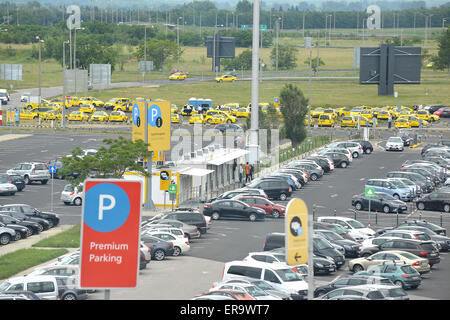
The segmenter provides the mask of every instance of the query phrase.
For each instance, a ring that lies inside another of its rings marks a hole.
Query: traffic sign
[[[171,170],[163,170],[161,171],[160,172],[160,190],[162,190],[167,191],[171,182]]]
[[[267,31],[267,25],[260,25],[260,31]]]
[[[369,187],[365,188],[365,196],[369,198],[371,198],[375,196],[375,189],[372,187]]]
[[[115,179],[90,179],[85,181],[84,186],[85,194],[82,213],[80,275],[80,288],[136,288],[139,264],[141,199],[141,182]]]
[[[175,184],[170,184],[168,187],[168,193],[171,194],[176,194],[177,192],[177,185]]]
[[[241,27],[242,31],[247,31],[248,29],[248,25],[242,25]]]
[[[308,264],[308,211],[306,205],[303,200],[297,198],[291,200],[286,207],[285,231],[286,263],[289,265]]]
[[[49,168],[49,173],[53,174],[56,173],[57,170],[55,165],[50,165]]]

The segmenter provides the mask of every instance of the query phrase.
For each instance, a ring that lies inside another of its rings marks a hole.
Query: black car
[[[54,227],[58,225],[60,221],[59,217],[57,214],[49,212],[43,212],[29,205],[23,204],[12,204],[10,205],[5,205],[1,207],[0,206],[0,210],[3,210],[19,212],[23,213],[29,217],[38,218],[44,219],[49,222],[50,226],[50,227]]]
[[[285,235],[284,233],[280,233],[274,232],[275,233],[270,233],[266,235],[264,242],[263,251],[269,251],[274,249],[281,248],[285,247]]]
[[[360,143],[363,148],[363,152],[367,154],[369,154],[373,152],[373,147],[370,141],[362,140],[349,140],[351,141]]]
[[[317,297],[327,293],[335,289],[351,286],[364,285],[374,284],[389,285],[394,285],[389,279],[377,276],[355,275],[350,276],[344,276],[336,279],[328,283],[328,284],[316,287],[314,291],[314,297]]]
[[[414,219],[412,220],[407,220],[401,223],[398,227],[405,226],[420,226],[425,227],[433,231],[438,234],[446,236],[446,229],[435,224],[429,222],[425,220]]]
[[[311,160],[318,164],[324,171],[326,173],[330,172],[331,170],[330,166],[328,162],[325,158],[310,156],[312,157],[307,157],[306,160]]]
[[[429,105],[428,111],[431,115],[432,114],[438,110],[442,108],[443,108],[447,107],[443,105],[431,105],[430,107]]]
[[[416,173],[423,176],[427,181],[433,184],[433,186],[434,186],[440,183],[440,179],[433,174],[432,172],[427,169],[423,167],[421,167],[419,168],[412,165],[411,166],[403,167],[399,170],[406,172],[411,172]]]
[[[278,173],[286,173],[295,176],[299,181],[302,187],[307,183],[306,179],[303,174],[303,171],[293,168],[282,168],[274,172],[275,174]]]
[[[338,234],[332,231],[328,230],[323,230],[317,229],[313,232],[323,237],[331,243],[336,244],[344,248],[346,257],[358,257],[359,255],[360,245],[358,242],[345,239]]]
[[[317,256],[325,258],[329,257],[330,258],[334,260],[337,269],[341,268],[345,263],[345,257],[326,240],[319,236],[314,235],[313,238],[313,253]]]
[[[232,132],[243,132],[243,131],[242,127],[236,124],[231,124],[225,123],[223,124],[219,124],[214,127],[214,129],[218,130],[223,133],[227,131]]]
[[[22,191],[25,187],[25,182],[22,176],[18,175],[12,175],[4,174],[0,174],[0,180],[4,181],[8,181],[9,183],[13,184],[17,187],[17,191]]]
[[[323,230],[329,230],[334,232],[345,239],[352,241],[358,242],[357,239],[356,239],[352,237],[347,229],[340,225],[332,223],[320,222],[314,221],[313,224],[313,229],[316,230],[322,229]],[[360,240],[362,241],[362,237]]]
[[[450,238],[443,235],[440,235],[428,228],[419,226],[400,226],[395,229],[402,230],[411,230],[418,231],[422,232],[426,234],[430,237],[432,241],[434,241],[440,245],[442,251],[449,251],[450,249]]]
[[[151,248],[151,259],[154,260],[160,261],[164,260],[166,256],[172,256],[174,252],[174,247],[173,243],[160,239],[159,238],[143,234],[145,235],[141,235],[141,241],[145,243],[145,245],[146,245]]]
[[[350,163],[346,155],[342,153],[334,152],[327,152],[323,154],[323,155],[331,159],[332,160],[335,167],[346,168]]]
[[[266,215],[265,211],[259,208],[253,207],[243,202],[238,200],[231,200],[218,200],[211,203],[207,203],[204,205],[203,214],[207,216],[211,216],[213,220],[217,220],[223,218],[239,219],[243,219],[253,221],[260,220],[264,220]]]
[[[284,201],[288,199],[286,198],[291,197],[292,189],[286,181],[282,179],[274,178],[260,178],[262,179],[255,180],[249,183],[246,187],[251,188],[262,189],[267,195],[271,199],[278,199]]]
[[[30,230],[26,227],[16,224],[6,224],[2,222],[0,222],[0,227],[6,227],[12,229],[16,232],[16,235],[14,239],[16,241],[27,238],[30,234]]]
[[[405,202],[396,199],[392,196],[388,194],[380,192],[375,192],[374,197],[366,197],[365,192],[358,195],[354,195],[352,198],[352,205],[358,210],[369,210],[369,200],[370,202],[370,210],[374,212],[395,213],[402,213],[407,211],[407,205]]]
[[[238,195],[261,195],[261,194],[258,189],[257,191],[250,189],[237,189],[239,190],[234,190],[225,192],[216,197],[212,198],[211,198],[204,202],[210,203],[214,201],[219,200],[230,199]]]
[[[332,259],[328,258],[321,257],[314,255],[313,254],[314,275],[319,274],[329,274],[333,272],[336,272],[336,265],[334,261]]]
[[[379,247],[380,251],[399,250],[409,252],[420,257],[428,259],[430,267],[440,262],[440,258],[439,251],[433,241],[425,241],[405,239],[398,238],[400,239],[391,239],[380,244]]]
[[[84,289],[80,289],[77,285],[75,278],[61,276],[57,276],[56,279],[58,286],[58,294],[60,300],[86,300],[88,296],[88,291]]]
[[[441,211],[448,213],[450,212],[450,192],[442,192],[438,191],[427,195],[417,200],[416,204],[418,210],[422,210]]]
[[[180,208],[173,212],[168,213],[163,216],[162,219],[178,220],[187,224],[193,225],[197,227],[201,234],[205,234],[207,231],[207,224],[205,218],[203,214],[196,210],[191,209],[187,208]]]
[[[8,215],[21,221],[37,222],[41,227],[39,232],[42,232],[43,230],[47,230],[51,227],[48,221],[44,219],[40,218],[30,217],[21,212],[12,211],[6,210],[2,207],[0,207],[0,211],[5,215]]]
[[[28,229],[27,233],[27,237],[33,234],[39,234],[43,229],[41,225],[39,223],[30,221],[21,220],[8,215],[9,212],[4,212],[0,211],[0,222],[1,222],[5,224],[10,224],[19,225],[27,228]]]
[[[418,139],[417,133],[415,131],[411,130],[402,130],[402,128],[399,132],[399,136],[402,138],[404,145],[405,146],[409,146],[414,145],[417,143]]]

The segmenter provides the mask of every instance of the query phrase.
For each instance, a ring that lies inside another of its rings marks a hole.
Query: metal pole
[[[74,31],[74,50],[73,57],[74,61],[73,62],[75,75],[74,73],[75,92],[75,95],[77,95],[77,79],[76,62],[76,32],[77,28],[75,28]]]
[[[308,126],[310,131],[311,129],[311,90],[311,82],[312,64],[312,47],[310,47],[310,59],[309,64],[308,89],[309,90],[308,97],[308,109],[309,119]]]
[[[255,0],[253,4],[253,24],[252,55],[252,77],[251,100],[251,120],[250,143],[252,149],[250,153],[250,159],[257,162],[258,156],[258,134],[259,120],[258,116],[259,98],[258,66],[259,52],[259,45],[260,11],[260,0]]]
[[[41,39],[38,37],[37,37],[39,42],[38,47],[39,47],[39,51],[38,55],[39,57],[39,65],[38,63],[39,76],[38,80],[39,84],[39,107],[41,104]]]
[[[308,233],[307,237],[308,245],[308,296],[307,294],[308,300],[313,300],[314,296],[314,273],[313,252],[313,215],[309,213],[308,214]]]
[[[146,73],[146,69],[147,63],[146,65],[147,57],[146,59],[147,43],[147,37],[146,32],[147,26],[145,26],[144,29],[144,65],[143,78],[143,82],[145,82]]]
[[[152,198],[152,157],[150,157],[147,161],[147,171],[149,175],[149,177],[147,177],[147,199],[145,203],[144,204],[144,209],[154,210],[155,208]],[[148,102],[145,102],[145,119],[143,123],[143,124],[145,128],[145,142],[147,145],[148,141]]]
[[[65,45],[67,42],[68,41],[63,41],[63,101],[62,112],[61,127],[64,128],[65,126],[65,117],[66,99],[66,87],[64,82],[65,76],[66,67],[65,58]]]

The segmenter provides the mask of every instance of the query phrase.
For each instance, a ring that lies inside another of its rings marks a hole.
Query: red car
[[[441,117],[444,112],[449,113],[450,111],[450,107],[445,107],[441,108],[433,113],[433,114],[438,116]]]
[[[222,296],[236,300],[257,300],[251,296],[247,293],[243,291],[235,290],[214,290],[198,296],[195,298],[205,297],[213,295]]]
[[[266,216],[270,216],[274,218],[284,217],[285,213],[286,207],[282,205],[279,205],[263,197],[259,196],[250,196],[241,195],[234,197],[235,200],[239,200],[251,206],[261,208],[266,212]]]

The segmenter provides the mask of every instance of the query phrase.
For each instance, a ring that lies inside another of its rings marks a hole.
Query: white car
[[[27,276],[40,275],[47,275],[62,276],[67,277],[79,275],[80,273],[79,265],[48,265],[46,266],[40,267],[33,270],[31,273],[27,274]]]
[[[292,266],[287,266],[285,256],[285,254],[283,253],[268,251],[264,251],[260,252],[251,252],[242,260],[245,261],[251,261],[271,264],[275,263],[284,264],[288,267],[295,268],[294,272],[295,271],[296,271],[301,274],[300,269],[303,269],[303,264],[296,265]]]
[[[3,195],[13,195],[18,191],[16,186],[14,184],[10,183],[10,180],[5,176],[0,176],[0,194]]]
[[[383,236],[385,237],[380,236],[380,237],[373,238],[369,238],[362,241],[360,245],[360,251],[362,251],[368,248],[375,247],[379,245],[387,240],[394,240],[397,238],[395,237],[391,237]],[[371,254],[366,254],[369,255]]]
[[[209,291],[222,290],[237,290],[245,292],[257,300],[282,300],[282,299],[276,296],[268,294],[268,293],[256,286],[251,284],[243,283],[222,283],[212,287]]]
[[[29,101],[31,94],[31,93],[26,92],[22,94],[20,98],[20,102],[29,102]]]
[[[386,148],[385,146],[386,151],[396,150],[403,151],[403,145],[404,145],[403,141],[401,137],[389,137],[386,143]]]
[[[450,186],[450,177],[448,177],[444,183],[445,186]]]
[[[363,224],[356,220],[351,218],[346,217],[332,216],[326,216],[322,217],[318,217],[317,220],[319,222],[323,222],[339,224],[349,230],[352,230],[359,233],[360,234],[365,238],[373,237],[375,233],[373,229],[366,227]]]
[[[358,142],[346,141],[342,141],[338,142],[334,142],[328,145],[329,147],[338,148],[344,148],[349,149],[352,154],[353,159],[354,158],[358,158],[364,153],[363,151],[363,147]]]
[[[188,240],[184,236],[182,237],[178,237],[168,232],[162,232],[159,230],[150,230],[146,231],[146,235],[147,234],[169,242],[172,242],[174,246],[174,251],[173,256],[178,256],[187,252],[190,250],[190,245]]]
[[[69,205],[73,204],[74,205],[79,206],[82,204],[83,200],[83,192],[79,190],[79,187],[74,187],[70,184],[67,184],[61,193],[60,200],[65,203],[63,204]]]
[[[35,276],[23,276],[6,279],[3,283],[0,284],[0,292],[7,291],[18,290],[16,289],[21,288],[20,290],[31,291],[37,295],[40,299],[45,300],[58,300],[59,297],[58,286],[55,276],[45,275],[39,275]]]

